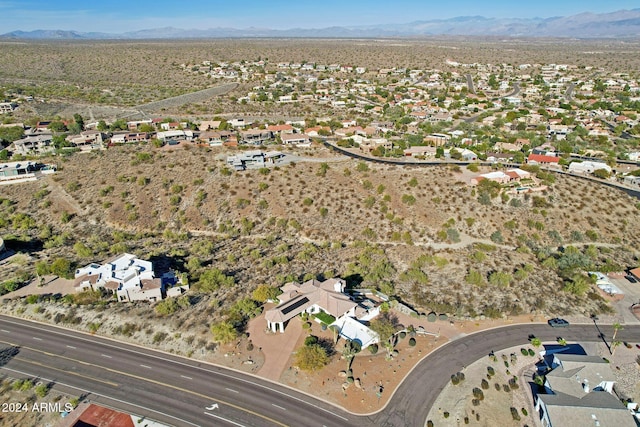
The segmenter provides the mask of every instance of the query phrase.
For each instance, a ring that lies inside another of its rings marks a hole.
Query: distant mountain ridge
[[[252,27],[241,29],[236,28],[182,29],[172,27],[145,29],[121,33],[80,32],[69,30],[49,30],[15,31],[0,35],[3,39],[64,39],[68,40],[113,39],[173,39],[206,38],[294,37],[305,38],[317,37],[340,38],[410,37],[445,35],[468,36],[558,37],[579,38],[640,38],[640,8],[629,10],[621,10],[609,13],[597,14],[587,12],[564,17],[540,18],[489,18],[481,16],[461,16],[448,19],[421,20],[403,24],[389,24],[354,26],[336,26],[321,28],[297,28],[282,30]]]

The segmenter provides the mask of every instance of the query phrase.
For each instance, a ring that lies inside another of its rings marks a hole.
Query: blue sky
[[[640,7],[638,0],[629,1],[625,0],[598,1],[590,0],[543,0],[520,2],[512,0],[435,0],[325,0],[321,1],[249,0],[239,1],[169,0],[109,0],[99,1],[56,0],[0,0],[0,34],[16,30],[53,29],[110,32],[121,32],[169,26],[180,28],[195,28],[202,29],[218,27],[246,28],[251,26],[277,29],[300,28],[313,28],[411,22],[416,20],[443,19],[459,16],[480,15],[487,17],[540,17],[563,16],[586,12],[603,13]]]

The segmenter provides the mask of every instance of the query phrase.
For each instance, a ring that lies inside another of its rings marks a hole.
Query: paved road
[[[569,341],[599,341],[599,332],[594,324],[575,325],[561,331],[538,324],[511,326],[462,337],[440,348],[423,360],[397,390],[384,410],[369,416],[356,416],[290,389],[234,371],[67,330],[0,316],[0,347],[17,346],[20,352],[2,366],[2,372],[13,377],[35,376],[91,400],[170,424],[181,426],[205,425],[266,426],[423,426],[430,408],[452,374],[494,350],[525,344],[530,333],[552,342],[560,334]],[[621,341],[640,342],[640,326],[627,326],[617,335]],[[612,332],[611,327],[601,326],[601,332],[610,339]]]
[[[566,101],[568,102],[572,102],[573,98],[572,99],[572,94],[575,87],[575,84],[573,83],[569,83],[569,86],[568,84],[567,89],[564,95]]]
[[[473,81],[471,74],[467,74],[465,75],[466,79],[468,88],[468,92],[474,94],[475,94],[475,91]]]

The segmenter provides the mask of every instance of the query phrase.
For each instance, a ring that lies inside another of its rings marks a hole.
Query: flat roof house
[[[75,275],[74,288],[79,292],[89,289],[94,290],[105,288],[116,294],[118,301],[158,301],[164,298],[165,284],[177,284],[178,282],[172,272],[160,278],[155,277],[152,262],[139,259],[134,255],[125,253],[107,260],[103,265],[92,263],[76,270]]]

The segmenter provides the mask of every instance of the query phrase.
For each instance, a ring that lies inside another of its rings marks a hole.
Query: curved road
[[[173,425],[283,426],[288,425],[321,426],[424,426],[430,408],[453,374],[491,351],[526,344],[530,333],[545,341],[554,341],[559,334],[569,341],[588,342],[612,338],[611,326],[573,325],[560,331],[541,324],[516,325],[486,331],[459,338],[438,349],[422,360],[400,386],[382,411],[368,416],[357,416],[293,390],[243,373],[113,341],[28,321],[0,316],[0,348],[17,347],[19,352],[8,361],[0,362],[4,373],[13,377],[36,376],[42,381],[50,381],[66,391],[94,401]],[[617,334],[620,340],[640,343],[640,325],[628,325]]]

